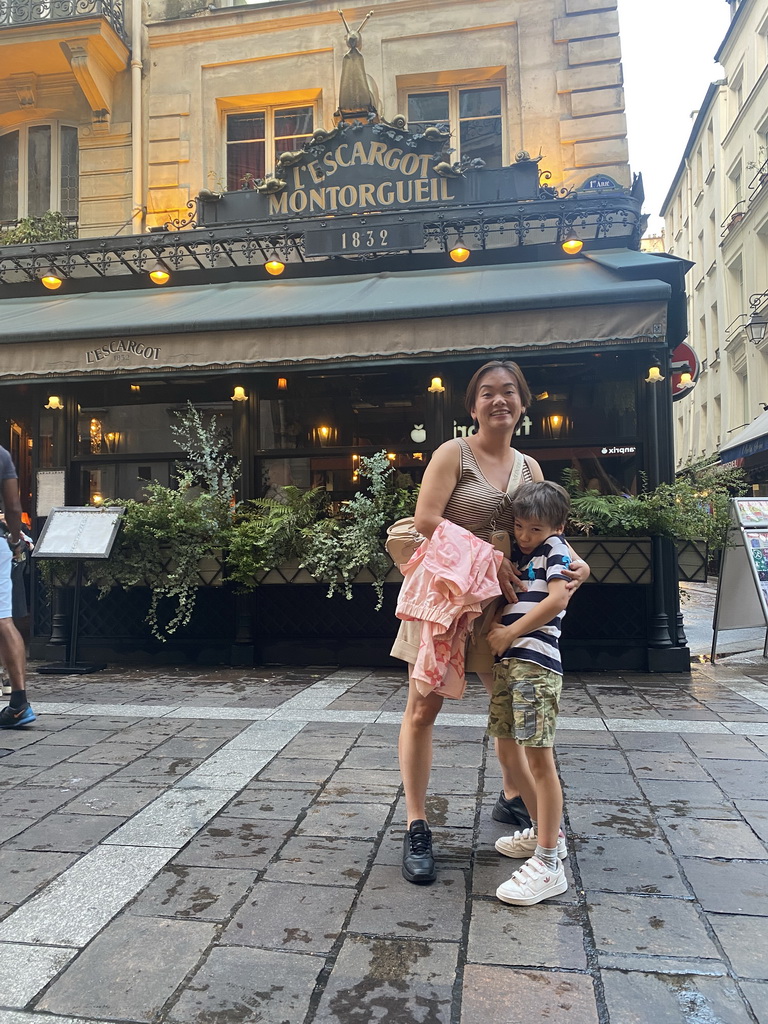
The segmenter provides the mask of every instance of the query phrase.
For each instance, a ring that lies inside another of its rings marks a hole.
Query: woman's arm
[[[415,527],[423,536],[430,538],[444,516],[444,510],[459,480],[460,474],[460,447],[455,441],[449,441],[444,443],[434,452],[426,469],[421,483],[414,516]]]
[[[568,579],[567,589],[571,592],[575,590],[589,578],[591,571],[589,565],[577,555],[575,551],[568,545],[572,560],[570,569],[562,570]],[[544,477],[539,463],[526,454],[525,458],[534,482],[542,481]]]

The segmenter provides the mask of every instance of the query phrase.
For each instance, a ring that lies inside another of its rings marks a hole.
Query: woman
[[[433,454],[422,481],[415,513],[415,528],[428,539],[445,518],[487,540],[496,529],[512,532],[513,522],[508,503],[503,500],[519,454],[511,447],[514,431],[533,398],[521,370],[515,362],[494,360],[481,367],[469,382],[464,403],[476,426],[474,435],[445,442]],[[403,876],[417,885],[434,882],[436,875],[426,811],[426,795],[432,760],[432,729],[444,699],[435,692],[422,697],[411,675],[417,654],[420,623],[402,622],[391,654],[409,663],[409,694],[400,732],[398,750],[406,801],[407,825],[403,851]],[[522,828],[531,824],[525,806],[535,807],[535,785],[520,747],[506,743],[511,749],[501,762],[503,788],[493,813],[494,818]],[[493,658],[484,636],[493,614],[478,620],[467,654],[466,671],[477,673],[490,694],[492,687]],[[506,557],[498,570],[499,585],[506,600],[515,602],[516,571]],[[522,482],[543,480],[542,470],[534,459],[523,455]],[[573,560],[571,574],[574,588],[589,577],[589,569],[583,561]]]

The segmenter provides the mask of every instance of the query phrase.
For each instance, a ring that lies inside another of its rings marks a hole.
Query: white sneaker
[[[12,688],[9,680],[2,670],[0,670],[0,683],[3,697],[12,694]]]
[[[498,853],[511,858],[526,859],[534,856],[538,843],[536,833],[532,827],[521,831],[516,831],[513,835],[499,838],[494,845]],[[557,855],[560,860],[566,859],[568,855],[565,836],[560,832],[557,843]]]
[[[524,906],[533,905],[553,896],[563,893],[569,888],[562,864],[558,862],[557,870],[552,870],[536,857],[532,857],[504,883],[497,888],[496,895],[498,899],[508,904]]]

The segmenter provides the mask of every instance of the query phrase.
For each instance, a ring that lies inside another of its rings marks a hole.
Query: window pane
[[[460,95],[460,118],[471,117],[483,117],[501,114],[501,91],[499,87],[461,90]]]
[[[245,114],[227,116],[227,141],[241,141],[264,140],[265,136],[265,112],[256,112]]]
[[[17,130],[0,136],[0,181],[3,185],[0,189],[0,222],[15,222],[18,218],[18,166],[19,134]]]
[[[463,121],[460,126],[460,142],[462,159],[471,159],[482,158],[488,168],[499,168],[503,165],[501,160],[502,152],[501,118],[489,118],[488,119]]]
[[[449,118],[449,95],[447,91],[441,92],[412,94],[408,96],[408,120],[415,122],[447,122]]]
[[[29,216],[41,216],[51,209],[51,129],[49,125],[31,126],[28,131],[28,208],[27,212]]]
[[[274,133],[276,139],[289,137],[294,138],[299,136],[312,134],[314,109],[310,106],[277,111],[274,115]]]
[[[79,189],[79,161],[77,128],[65,126],[61,128],[61,169],[59,210],[65,217],[78,217]]]
[[[265,142],[250,142],[231,144],[227,147],[227,187],[229,191],[235,191],[245,187],[252,178],[262,178],[265,173]]]

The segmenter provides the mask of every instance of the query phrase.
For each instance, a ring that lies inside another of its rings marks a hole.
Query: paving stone
[[[561,745],[574,746],[581,746],[607,748],[614,748],[618,745],[616,739],[603,728],[599,729],[578,730],[561,727],[559,719],[558,721],[556,749]]]
[[[49,815],[41,821],[32,825],[14,838],[5,843],[5,849],[15,849],[21,851],[85,852],[93,847],[112,831],[123,824],[124,818],[115,816],[75,814],[67,813],[55,813]]]
[[[692,901],[644,896],[632,896],[609,893],[589,894],[587,909],[597,950],[610,953],[639,954],[658,956],[720,959],[720,954],[711,939],[696,907]]]
[[[768,1024],[768,984],[755,982],[750,982],[742,981],[739,986],[748,1001],[756,1020],[760,1024]]]
[[[719,959],[699,957],[665,956],[650,954],[631,954],[607,953],[598,951],[597,962],[600,970],[616,970],[628,972],[680,975],[702,975],[708,977],[726,977],[731,973],[724,959]]]
[[[666,816],[678,815],[684,817],[691,816],[722,819],[733,818],[737,815],[730,801],[714,782],[696,782],[657,780],[642,780],[641,787],[652,808]]]
[[[583,837],[601,837],[611,838],[620,837],[644,839],[653,838],[662,839],[663,835],[647,805],[624,801],[614,802],[605,801],[585,803],[569,800],[566,807],[569,826],[573,834]]]
[[[563,778],[564,797],[568,800],[644,800],[644,794],[629,774],[605,774],[598,772],[581,771],[575,773],[566,774]]]
[[[748,761],[710,760],[707,764],[707,769],[717,782],[728,794],[732,799],[760,799],[764,797],[768,788],[768,759],[762,762]]]
[[[172,785],[177,781],[199,766],[202,762],[201,758],[157,758],[153,754],[141,756],[113,774],[111,778],[111,782],[142,785],[163,782],[167,785]]]
[[[229,803],[219,817],[219,822],[228,817],[239,818],[277,819],[295,821],[317,796],[317,788],[293,788],[283,784],[256,781],[244,789]]]
[[[573,843],[584,887],[589,894],[595,890],[624,893],[646,893],[652,895],[687,896],[688,892],[680,876],[676,862],[663,842],[653,839],[636,839],[617,837],[609,840],[597,839],[576,839]]]
[[[62,1013],[80,1013],[95,1017],[118,1017],[135,1021],[155,1021],[160,1009],[196,963],[215,935],[215,926],[209,923],[162,920],[125,915],[108,926],[50,988],[38,1005],[39,1009]]]
[[[26,765],[44,768],[59,764],[65,761],[75,753],[78,749],[67,746],[56,746],[42,741],[33,745],[28,745],[18,750],[12,751],[3,762],[5,768]]]
[[[354,890],[342,890],[334,886],[293,884],[260,880],[221,936],[220,944],[266,948],[304,953],[329,953],[341,933],[344,922],[356,894]]]
[[[430,792],[444,796],[454,794],[476,795],[478,787],[478,770],[447,767],[433,767],[430,777]]]
[[[304,729],[284,747],[283,754],[288,757],[340,761],[344,759],[352,747],[361,727],[356,725],[347,728],[346,734],[338,735],[320,736],[317,732],[307,733]]]
[[[621,750],[615,749],[600,750],[593,747],[564,745],[558,743],[556,750],[558,767],[563,774],[576,770],[580,771],[614,773],[627,773],[627,758]]]
[[[356,887],[365,872],[373,850],[373,842],[359,839],[309,836],[295,836],[288,840],[280,851],[279,857],[267,869],[265,877],[274,881],[283,881],[325,884],[349,887]]]
[[[29,783],[35,776],[46,770],[38,766],[25,765],[5,766],[4,762],[0,762],[0,790],[14,787],[23,782]]]
[[[501,967],[479,966],[468,964],[463,973],[463,993],[460,1024],[477,1024],[481,1022],[503,1022],[513,1024],[542,1020],[542,1008],[553,1021],[566,1020],[580,1024],[598,1024],[599,1020],[592,979],[585,975],[552,971],[514,971]]]
[[[234,908],[243,898],[253,884],[253,871],[218,868],[196,868],[172,864],[166,866],[141,894],[131,907],[131,914],[150,917],[170,917],[221,922],[228,920]]]
[[[284,841],[292,826],[278,821],[262,820],[249,821],[233,819],[222,821],[216,818],[195,837],[173,860],[176,865],[240,868],[256,872],[266,865]]]
[[[603,970],[602,975],[606,1002],[611,1019],[626,1024],[647,1024],[650,1020],[669,1024],[751,1024],[749,1015],[743,1004],[736,984],[728,978],[710,978],[692,975],[662,975],[650,973]]]
[[[348,936],[341,950],[313,1020],[313,1024],[367,1024],[374,1021],[406,1022],[410,1024],[450,1024],[452,992],[456,969],[458,945],[433,941],[431,936],[405,940]]]
[[[73,854],[40,852],[34,851],[24,853],[2,849],[0,853],[0,876],[3,880],[2,893],[4,901],[11,904],[20,904],[35,892],[49,883],[52,879],[67,869],[77,859]]]
[[[706,782],[710,780],[708,776],[694,756],[677,753],[662,753],[654,751],[627,751],[626,755],[633,771],[639,779],[669,779],[683,781]]]
[[[12,818],[4,817],[0,819],[0,844],[4,843],[24,830],[35,824],[37,819],[33,818],[16,817]]]
[[[674,852],[678,856],[706,858],[749,859],[768,859],[768,848],[758,840],[748,825],[738,821],[698,820],[679,818],[660,818],[660,823]]]
[[[709,736],[683,735],[682,737],[695,755],[701,759],[718,758],[723,758],[731,760],[762,760],[767,756],[755,741],[739,736]]]
[[[91,788],[81,795],[71,799],[66,808],[67,812],[73,814],[113,815],[126,819],[158,797],[158,786],[134,786],[126,783],[122,784],[103,782]]]
[[[768,842],[768,800],[753,801],[751,800],[735,800],[737,809],[743,816],[750,826],[764,843]]]
[[[376,769],[367,770],[339,768],[330,778],[323,791],[323,797],[332,800],[358,802],[368,802],[393,801],[401,784],[400,772],[396,770]]]
[[[371,870],[355,907],[348,928],[351,932],[389,937],[398,936],[417,938],[428,934],[430,939],[457,942],[461,939],[465,896],[465,879],[461,872],[440,868],[436,883],[426,886],[414,886],[402,878],[400,867],[375,865]]]
[[[619,732],[615,737],[617,743],[623,750],[654,751],[662,753],[688,753],[688,749],[681,735],[656,732],[649,733],[635,732]]]
[[[333,773],[338,766],[336,760],[316,760],[308,761],[288,758],[281,755],[273,759],[268,766],[259,775],[260,781],[289,782],[298,785],[320,784],[325,782]]]
[[[108,740],[101,743],[87,747],[78,753],[71,756],[70,761],[79,764],[105,764],[120,767],[128,765],[145,755],[158,744],[149,744],[142,746],[120,740]]]
[[[392,745],[377,747],[361,747],[356,745],[343,760],[343,768],[348,769],[360,770],[383,769],[394,771],[399,771],[396,739]]]
[[[304,818],[297,827],[297,833],[307,835],[343,836],[348,838],[375,839],[384,827],[391,810],[391,805],[382,803],[370,803],[332,802],[319,800],[310,807]]]
[[[532,907],[515,907],[497,901],[491,902],[473,900],[472,904],[467,953],[467,962],[516,966],[586,970],[587,965],[580,909],[572,905],[556,905],[548,902]]]
[[[84,790],[97,783],[107,776],[111,775],[115,770],[114,765],[75,763],[70,760],[36,773],[28,781],[28,785],[32,786],[49,787],[65,790]]]
[[[163,847],[179,849],[201,829],[225,804],[231,794],[219,790],[187,789],[174,788],[158,797],[105,840],[108,844]]]
[[[45,737],[44,742],[46,746],[69,746],[79,748],[86,748],[107,741],[110,737],[119,736],[120,730],[110,725],[99,727],[85,727],[78,724],[73,724],[57,732]]]
[[[768,945],[768,918],[750,917],[741,915],[709,914],[708,919],[737,975],[743,978],[768,980],[768,961],[765,956]]]
[[[304,1020],[317,977],[325,962],[315,957],[241,947],[215,947],[205,962],[186,987],[178,1001],[167,1014],[168,1024],[223,1024],[227,1022],[241,1022],[249,1024],[293,1024]]]
[[[768,917],[768,863],[695,860],[690,858],[682,858],[680,863],[697,898],[705,910],[722,913]]]
[[[21,1008],[26,1006],[59,972],[76,954],[76,950],[44,946],[31,947],[13,944],[3,944],[0,962],[0,982],[3,991],[2,1002],[4,1006]]]
[[[432,829],[451,828],[471,828],[475,819],[477,800],[476,796],[470,795],[450,795],[432,795],[427,797],[426,803],[428,820]]]

